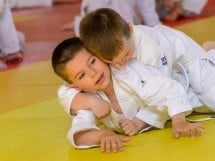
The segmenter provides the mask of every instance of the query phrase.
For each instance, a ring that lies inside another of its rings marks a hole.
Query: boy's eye
[[[80,80],[85,76],[85,73],[84,73],[80,74],[81,75],[77,78]]]
[[[92,59],[90,63],[91,65],[95,64],[96,60],[95,58],[93,59]]]

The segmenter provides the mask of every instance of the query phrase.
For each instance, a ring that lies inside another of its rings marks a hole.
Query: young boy
[[[80,36],[90,51],[106,62],[114,65],[123,66],[127,64],[132,57],[140,60],[147,65],[154,66],[167,75],[174,78],[179,76],[178,80],[183,84],[186,89],[189,89],[189,95],[197,96],[201,103],[197,101],[196,103],[203,104],[209,107],[213,111],[215,111],[215,85],[213,81],[215,78],[215,54],[209,54],[204,50],[194,41],[183,33],[165,26],[161,25],[151,28],[146,26],[140,25],[137,26],[129,24],[121,18],[119,14],[112,10],[103,8],[90,13],[83,18],[80,25]],[[178,73],[183,73],[179,75]]]
[[[212,64],[213,60],[202,48],[187,36],[180,32],[161,25],[154,28],[151,28],[143,26],[132,26],[128,24],[115,12],[110,9],[100,9],[91,13],[84,18],[81,24],[81,36],[87,46],[93,53],[98,55],[103,60],[106,62],[116,66],[122,66],[126,64],[132,56],[142,61],[146,64],[156,67],[165,74],[179,81],[184,86],[187,91],[191,105],[194,107],[202,106],[203,104],[209,106],[212,111],[214,111],[214,88],[213,79],[207,79],[208,72],[212,78],[215,75],[214,68]],[[87,109],[92,110],[95,115],[99,118],[105,115],[104,109],[108,112],[108,108],[102,108],[102,106],[108,107],[108,104],[102,105],[102,101],[95,97],[87,95],[76,90],[63,86],[59,89],[58,93],[61,103],[66,109],[67,113],[71,114],[71,109],[76,110],[84,108]],[[205,84],[201,84],[201,82],[206,82]]]
[[[85,91],[95,91],[99,96],[107,101],[110,101],[112,106],[112,111],[110,115],[102,120],[102,121],[107,127],[112,128],[119,132],[129,133],[135,131],[132,135],[144,130],[147,125],[151,125],[162,129],[169,116],[172,118],[173,133],[174,137],[178,137],[178,135],[193,136],[197,136],[201,135],[202,125],[198,123],[189,123],[185,121],[185,115],[191,112],[192,108],[189,103],[184,88],[176,81],[165,76],[155,68],[148,66],[146,66],[136,60],[132,60],[122,71],[116,68],[109,69],[107,65],[86,50],[82,41],[78,38],[70,38],[59,44],[54,50],[52,58],[52,65],[55,73],[68,82],[70,87]],[[91,147],[100,144],[102,148],[102,150],[107,152],[111,151],[115,152],[121,149],[123,139],[111,132],[100,129],[96,126],[94,115],[90,111],[80,110],[74,118],[72,127],[68,134],[68,136],[73,145],[79,148]],[[109,138],[112,140],[110,144]]]

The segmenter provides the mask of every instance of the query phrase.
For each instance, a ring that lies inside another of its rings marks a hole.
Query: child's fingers
[[[194,129],[189,130],[192,132],[190,132],[191,134],[189,135],[194,136],[201,136],[202,132],[202,131],[204,127],[202,124],[198,123],[196,123],[193,128]]]
[[[101,139],[100,143],[101,151],[104,152],[105,152],[105,143],[104,139]]]
[[[123,142],[127,142],[131,140],[131,137],[121,137],[121,141]]]
[[[178,130],[179,129],[173,130],[173,137],[177,139],[177,138],[186,136],[188,137],[197,136],[201,136],[202,134],[202,129],[204,128],[202,124],[196,123],[195,124],[191,124],[186,128]]]
[[[136,134],[136,130],[134,129],[127,129],[126,131],[125,129],[125,134],[129,136],[134,136],[132,135]]]
[[[136,128],[130,124],[128,124],[123,127],[122,128],[125,134],[129,136],[133,136],[134,135],[138,132]]]
[[[124,126],[127,124],[128,124],[128,119],[120,119],[119,124],[119,125],[123,127]]]
[[[200,125],[196,128],[195,129],[195,136],[201,136],[202,134],[202,132],[204,128],[202,125]]]
[[[176,131],[172,131],[174,132],[172,133],[174,138],[176,139],[180,137],[180,133]]]
[[[132,130],[134,131],[130,131],[128,135],[129,136],[133,136],[137,134],[139,132],[136,130]]]
[[[121,147],[122,149],[122,141],[121,143],[120,139],[115,140],[114,138],[112,141],[111,139],[111,146],[110,150],[113,152],[117,152]]]

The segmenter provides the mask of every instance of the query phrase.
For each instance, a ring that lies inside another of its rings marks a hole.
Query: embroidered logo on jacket
[[[161,62],[163,66],[168,64],[167,61],[166,56],[164,54],[161,58]]]
[[[145,80],[141,80],[141,84],[143,88],[146,83],[146,81]]]

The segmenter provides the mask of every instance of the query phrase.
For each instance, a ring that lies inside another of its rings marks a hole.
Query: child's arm
[[[99,98],[94,95],[89,93],[85,93],[81,92],[76,89],[68,87],[69,86],[63,85],[65,86],[60,86],[60,88],[58,90],[58,97],[61,104],[64,108],[66,112],[67,112],[70,116],[73,109],[75,111],[83,109],[88,110],[92,110],[92,111],[96,116],[97,118],[101,118],[109,114],[110,110],[110,108],[109,104],[105,101]]]
[[[102,153],[103,152],[115,152],[122,151],[123,149],[123,142],[127,142],[131,139],[128,137],[124,137],[117,134],[113,132],[104,130],[86,130],[88,131],[83,131],[79,132],[74,135],[74,139],[77,145],[91,145],[100,144]]]
[[[114,133],[113,132],[100,129],[97,125],[97,121],[92,111],[86,110],[79,110],[75,116],[73,118],[72,126],[69,131],[67,136],[71,144],[75,147],[79,149],[84,149],[99,146],[101,146],[102,151],[107,152],[116,152],[122,149],[122,142],[126,141],[130,141],[128,137],[121,137],[121,136]]]
[[[210,49],[215,49],[215,41],[207,41],[202,44],[203,49],[205,49],[207,51],[212,50]]]
[[[199,123],[190,123],[185,120],[185,113],[181,113],[174,115],[172,118],[172,129],[173,127],[172,131],[173,135],[174,138],[178,138],[184,136],[192,137],[193,136],[200,136],[202,133],[203,125]]]
[[[74,98],[71,105],[71,110],[77,111],[78,110],[91,110],[95,115],[98,119],[102,118],[108,115],[111,111],[110,103],[102,99],[95,96],[95,95],[84,93],[79,92]]]

